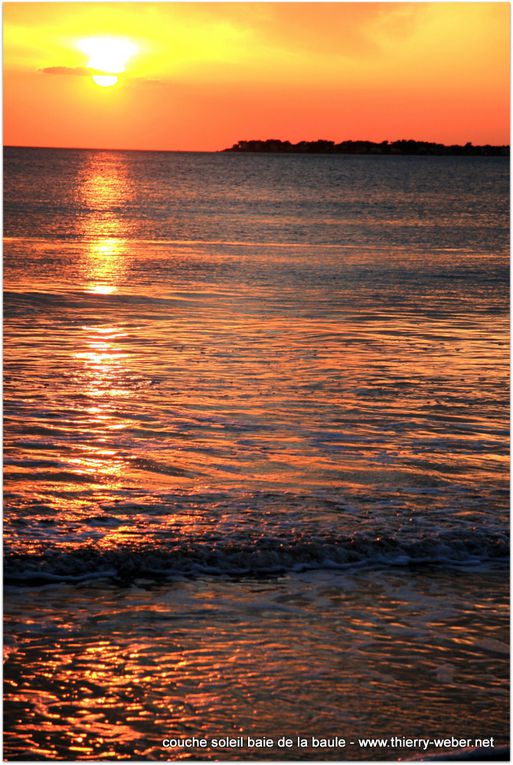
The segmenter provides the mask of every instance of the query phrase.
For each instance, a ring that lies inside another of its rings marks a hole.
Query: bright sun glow
[[[137,46],[128,39],[111,37],[94,37],[81,40],[78,44],[78,48],[88,56],[87,67],[98,72],[91,77],[98,86],[109,87],[115,85],[118,81],[117,75],[125,71],[127,63],[137,52]]]
[[[93,75],[92,80],[98,85],[104,87],[109,87],[115,85],[118,81],[118,77],[115,75]]]

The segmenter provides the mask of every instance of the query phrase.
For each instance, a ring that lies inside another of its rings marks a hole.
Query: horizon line
[[[232,152],[231,148],[238,143],[263,142],[275,140],[286,144],[289,139],[243,139],[236,142],[230,147],[218,149],[172,149],[128,148],[118,148],[94,146],[79,147],[75,146],[45,146],[17,144],[3,144],[3,149],[22,149],[76,151],[92,151],[166,153],[245,153],[243,152]],[[425,139],[402,138],[390,140],[385,138],[381,141],[371,141],[367,139],[344,139],[338,144],[347,142],[360,143],[372,143],[378,145],[383,142],[391,144],[401,141],[408,142],[436,144],[445,148],[458,147],[462,148],[469,144],[475,148],[485,147],[504,148],[510,149],[510,143],[499,144],[485,143],[475,144],[471,141],[460,143],[445,144],[437,141],[430,141]],[[318,141],[326,141],[336,143],[330,139],[303,140],[296,143],[314,143]]]

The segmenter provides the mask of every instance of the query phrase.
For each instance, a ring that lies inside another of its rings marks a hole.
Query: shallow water
[[[7,638],[12,647],[5,678],[17,684],[5,707],[10,759],[23,759],[23,751],[39,758],[166,757],[157,742],[165,733],[246,731],[275,736],[304,732],[332,735],[335,723],[365,735],[405,735],[445,724],[448,736],[476,726],[486,708],[487,735],[507,736],[507,698],[503,665],[489,646],[503,646],[507,555],[508,219],[508,163],[494,158],[289,157],[9,149],[5,156],[5,511]],[[219,669],[239,649],[246,659],[226,686]],[[105,674],[79,685],[103,655]],[[102,704],[114,676],[120,681],[106,714]],[[76,740],[76,714],[92,723],[80,741]],[[380,638],[367,646],[369,625],[380,624]],[[149,694],[136,692],[141,678],[152,676]],[[306,675],[319,664],[323,677],[306,685]],[[125,704],[135,704],[135,720],[125,721]],[[365,760],[369,753],[354,749],[346,756]],[[275,720],[279,687],[285,700]],[[379,663],[389,681],[376,680]],[[30,743],[19,737],[30,723]],[[185,702],[189,686],[198,702]],[[207,646],[193,654],[200,636]],[[447,680],[441,694],[437,671]],[[167,642],[171,610],[173,641]]]
[[[200,580],[156,588],[141,584],[124,589],[103,586],[50,588],[9,599],[9,617],[24,623],[15,638],[7,643],[7,730],[17,729],[16,717],[23,714],[24,734],[8,735],[6,755],[23,747],[44,759],[180,758],[191,756],[191,750],[164,750],[161,743],[163,738],[243,736],[264,737],[345,737],[349,740],[382,735],[491,737],[505,744],[504,714],[498,703],[508,693],[508,614],[502,577],[483,573],[476,582],[461,574],[381,571],[380,575],[319,573],[280,577],[273,581],[207,582]],[[258,759],[311,759],[316,749],[295,747],[243,753]],[[349,759],[369,758],[369,749],[347,745]],[[346,751],[331,747],[322,751],[323,759],[345,759]],[[377,759],[409,754],[384,747]],[[222,759],[240,758],[240,750],[223,748]],[[210,747],[200,751],[205,758],[220,757],[220,752]],[[38,613],[39,624],[25,619],[31,612]]]
[[[313,248],[226,248],[229,252],[212,254],[219,246],[161,246],[126,243],[114,254],[109,247],[98,258],[110,271],[95,281],[93,249],[99,244],[29,242],[8,242],[7,253],[27,270],[23,285],[7,276],[6,313],[6,475],[9,501],[5,532],[15,551],[32,555],[50,548],[74,552],[96,540],[95,553],[137,540],[161,547],[161,540],[182,545],[250,544],[271,539],[291,543],[318,538],[327,544],[356,535],[356,547],[380,536],[399,554],[406,543],[421,543],[422,553],[438,558],[441,532],[471,545],[476,532],[484,537],[482,551],[505,550],[501,537],[507,505],[506,450],[507,329],[500,268],[487,257],[463,254],[455,275],[454,253],[435,253],[428,267],[403,251],[351,253]],[[403,277],[410,261],[417,287],[412,293]],[[48,264],[48,249],[55,253],[56,264]],[[473,285],[478,262],[483,272]],[[129,273],[116,282],[120,268]]]
[[[504,745],[506,732],[503,703],[508,694],[508,613],[502,576],[483,574],[476,579],[460,574],[410,572],[341,574],[318,572],[266,580],[229,582],[196,580],[155,588],[143,583],[124,589],[109,587],[54,587],[27,593],[9,593],[9,620],[19,620],[18,634],[7,642],[6,685],[6,755],[29,750],[40,759],[167,759],[180,759],[201,753],[203,758],[240,759],[241,749],[163,749],[163,738],[238,736],[269,737],[345,737],[356,745],[323,749],[321,759],[391,759],[411,753],[386,747],[374,752],[358,745],[358,738],[389,735],[491,737]],[[275,748],[243,752],[247,759],[316,759],[320,750]],[[16,722],[21,713],[24,722],[23,733]]]

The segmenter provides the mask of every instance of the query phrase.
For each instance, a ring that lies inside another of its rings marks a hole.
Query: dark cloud
[[[64,75],[83,76],[89,76],[95,72],[87,67],[77,67],[55,66],[52,67],[48,67],[38,70],[43,73],[48,74]]]

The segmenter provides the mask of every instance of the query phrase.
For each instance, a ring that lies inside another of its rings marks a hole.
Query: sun
[[[102,87],[110,87],[114,85],[118,82],[118,75],[93,75],[92,78],[94,82],[98,85]]]
[[[101,87],[111,87],[118,82],[118,75],[124,72],[128,61],[137,53],[138,47],[129,39],[106,36],[104,37],[92,37],[80,40],[77,47],[88,56],[87,66],[92,72],[92,80]]]

